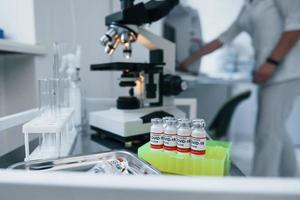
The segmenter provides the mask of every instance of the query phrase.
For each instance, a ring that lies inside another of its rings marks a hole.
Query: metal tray
[[[95,154],[81,156],[69,157],[57,159],[41,160],[17,163],[9,167],[8,169],[16,169],[42,171],[69,171],[86,172],[92,168],[97,164],[102,161],[117,158],[122,158],[127,160],[128,164],[128,169],[132,175],[137,175],[160,174],[158,171],[145,162],[140,160],[133,154],[126,151],[113,151],[110,152]]]

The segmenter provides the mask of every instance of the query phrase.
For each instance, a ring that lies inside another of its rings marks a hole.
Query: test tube
[[[41,115],[45,113],[49,108],[50,102],[49,95],[50,97],[49,86],[49,81],[46,79],[40,79],[39,81],[38,79],[39,96],[39,114]]]
[[[51,117],[49,118],[49,122],[52,123],[56,121],[57,121],[57,117],[60,113],[59,95],[60,81],[60,80],[56,78],[51,78],[53,79],[49,79],[50,92],[51,100],[50,108],[51,112]],[[47,148],[51,149],[54,148],[55,148],[56,142],[56,135],[52,133],[47,133],[47,139],[46,137],[47,143]]]
[[[59,79],[58,92],[58,104],[60,108],[63,108],[64,106],[64,87],[63,80],[61,79]]]
[[[58,79],[63,76],[62,72],[60,70],[62,58],[62,55],[66,54],[68,49],[68,47],[66,43],[62,42],[55,42],[53,45],[53,67],[52,69],[53,73],[52,78],[58,78]]]
[[[47,114],[49,106],[50,101],[49,100],[49,81],[46,79],[42,79],[38,80],[39,98],[39,114],[41,122],[41,123],[45,123],[45,121]],[[45,133],[41,133],[38,138],[39,142],[39,147],[42,148],[45,143],[46,137]]]
[[[61,107],[65,108],[69,107],[70,103],[69,93],[70,87],[70,83],[69,79],[61,79],[60,92],[60,101]]]
[[[59,79],[53,78],[51,79],[49,79],[49,90],[50,96],[50,106],[51,114],[54,115],[58,114],[59,110],[60,112],[59,97],[59,91],[60,83]]]
[[[57,140],[58,138],[59,140],[59,134],[55,133],[45,133],[45,141],[44,139],[42,146],[44,154],[45,153],[52,153],[54,151],[58,151],[58,144],[59,144]]]

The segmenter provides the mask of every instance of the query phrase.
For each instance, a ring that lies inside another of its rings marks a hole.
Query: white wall
[[[71,44],[80,44],[82,47],[82,83],[87,96],[92,97],[108,97],[112,96],[113,92],[111,88],[113,81],[111,72],[90,72],[90,64],[95,63],[109,62],[110,58],[103,53],[103,49],[99,41],[100,36],[105,32],[104,17],[111,12],[111,0],[91,0],[87,1],[81,0],[31,0],[35,7],[31,6],[31,11],[28,16],[34,15],[34,20],[28,23],[25,16],[23,22],[26,26],[23,31],[31,30],[32,24],[35,28],[34,33],[36,42],[47,47],[51,50],[53,42],[65,42]],[[0,55],[0,116],[6,115],[30,109],[37,106],[37,79],[50,77],[52,72],[52,56],[50,50],[49,55],[42,57],[35,57],[16,55]],[[19,126],[0,133],[0,155],[12,150],[17,147],[23,144],[23,135]],[[13,24],[17,22],[13,16],[17,10],[21,17],[23,13],[18,11],[21,5],[26,4],[23,8],[28,11],[27,7],[30,7],[30,0],[1,0],[0,10],[7,8],[6,12],[1,12],[0,20],[5,19],[6,24]],[[76,24],[72,24],[72,7],[74,8],[73,13]],[[11,18],[8,14],[4,19],[2,13],[7,13],[11,11]],[[23,43],[33,43],[31,39],[27,38]],[[18,9],[8,9],[9,7]],[[11,29],[7,29],[9,34]],[[22,31],[18,32],[23,35]],[[71,2],[74,2],[73,7]]]
[[[25,56],[18,55],[12,56],[5,56],[4,69],[5,78],[4,76],[5,84],[5,114],[7,115],[12,114],[30,109],[35,107],[37,101],[36,101],[34,88],[35,84],[34,75],[35,74],[34,67],[34,58]]]
[[[104,18],[110,11],[110,0],[91,0],[87,1],[79,0],[36,0],[35,3],[36,21],[37,33],[37,41],[51,48],[53,42],[58,41],[67,43],[74,47],[75,44],[80,44],[82,47],[82,57],[81,74],[83,87],[86,92],[86,96],[91,97],[108,97],[112,96],[112,92],[110,86],[112,83],[112,72],[90,72],[90,64],[96,63],[109,62],[110,58],[104,54],[103,48],[100,44],[99,40],[102,34],[104,34],[106,30],[104,22]],[[52,56],[50,55],[46,57],[37,59],[36,65],[37,77],[49,77],[51,74]],[[72,12],[75,20],[75,27],[72,18]],[[74,10],[72,11],[72,5]]]
[[[221,33],[230,26],[230,25],[237,16],[245,0],[229,0],[225,1],[215,0],[184,0],[180,1],[186,5],[192,6],[194,9],[198,10],[201,18],[201,23],[203,27],[203,37],[204,41],[210,41],[216,38]]]
[[[3,116],[19,112],[30,109],[36,106],[35,77],[35,67],[34,58],[30,56],[8,54],[6,55],[0,55],[0,116]],[[4,29],[5,33],[6,39],[21,43],[34,44],[36,43],[34,21],[34,11],[33,0],[0,0],[0,27]],[[15,127],[8,130],[0,132],[0,155],[12,150],[23,144],[23,135],[21,131],[21,127]]]
[[[11,55],[3,56],[2,54],[2,63],[0,63],[0,73],[3,75],[0,75],[0,116],[8,115],[16,113],[30,109],[36,107],[36,101],[34,87],[35,89],[34,68],[34,58],[26,56],[18,55]],[[20,127],[15,127],[17,128],[12,128],[6,131],[0,131],[0,155],[9,151],[10,151],[23,144],[23,135]]]
[[[19,112],[33,108],[36,104],[35,92],[33,88],[34,88],[35,84],[34,75],[34,59],[30,57],[18,55],[8,55],[6,56],[0,55],[2,62],[0,60],[0,116],[3,116]],[[0,131],[0,155],[12,150],[19,146],[23,144],[23,135],[19,126],[5,131]]]
[[[0,0],[0,27],[4,29],[7,39],[13,40],[19,42],[30,44],[35,44],[36,42],[35,38],[34,15],[33,6],[34,0]]]
[[[209,42],[215,39],[233,23],[241,9],[241,8],[245,0],[228,0],[224,1],[216,0],[185,0],[180,2],[185,3],[183,4],[190,6],[194,9],[198,10],[200,17],[202,28],[203,35],[203,39],[205,43]],[[224,48],[203,57],[201,65],[201,72],[210,74],[214,75],[221,71],[225,53]],[[243,32],[234,42],[235,48],[243,49],[243,52],[239,51],[240,56],[245,57],[253,57],[253,54],[250,43],[251,43],[249,36]]]

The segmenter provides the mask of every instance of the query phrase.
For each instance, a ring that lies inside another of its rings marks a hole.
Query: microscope
[[[134,0],[121,0],[121,11],[107,16],[105,20],[108,31],[101,37],[100,41],[108,55],[112,55],[118,46],[123,46],[123,54],[126,59],[130,58],[132,54],[132,43],[136,42],[140,43],[149,50],[149,63],[116,62],[91,65],[91,71],[103,71],[112,70],[121,72],[119,86],[128,88],[128,96],[122,96],[117,98],[116,107],[106,110],[91,112],[89,118],[89,122],[92,129],[123,142],[129,142],[149,134],[151,118],[161,118],[167,116],[171,116],[181,118],[185,118],[185,113],[178,109],[174,103],[174,96],[178,95],[188,87],[187,83],[175,74],[175,44],[145,29],[143,25],[152,23],[166,16],[179,2],[179,0],[166,0],[162,1],[152,0],[146,3],[142,3],[134,4]]]

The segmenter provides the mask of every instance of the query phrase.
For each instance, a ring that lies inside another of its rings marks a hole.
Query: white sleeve
[[[218,41],[219,39],[223,44],[227,44],[233,41],[233,39],[237,36],[242,32],[242,28],[240,27],[239,20],[242,14],[243,14],[244,8],[243,8],[237,18],[229,28],[218,37]]]
[[[300,30],[300,0],[274,0],[277,7],[279,11],[284,18],[284,29],[285,31]]]

